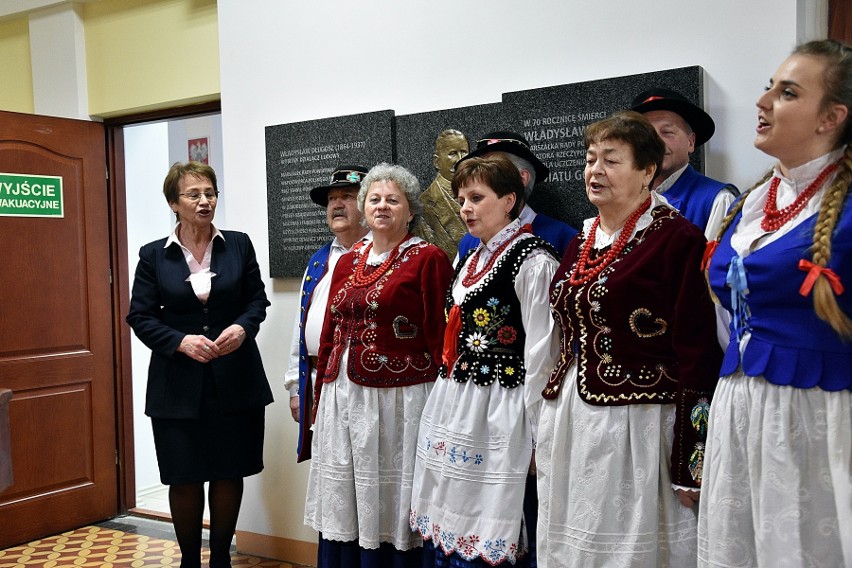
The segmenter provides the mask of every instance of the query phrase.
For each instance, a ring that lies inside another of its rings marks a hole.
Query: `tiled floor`
[[[122,567],[178,567],[180,563],[180,554],[170,523],[133,516],[123,516],[93,526],[89,526],[0,551],[0,568],[57,568],[78,566],[103,568]],[[263,568],[309,568],[278,561],[236,554],[232,549],[232,568],[258,567]],[[206,547],[206,530],[202,560],[205,566],[209,552]]]

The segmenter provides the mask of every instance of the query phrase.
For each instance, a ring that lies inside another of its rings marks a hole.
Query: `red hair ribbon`
[[[706,245],[701,264],[701,271],[704,271],[708,268],[713,255],[718,245],[718,241],[714,240],[706,243]]]
[[[446,365],[448,377],[454,364],[458,358],[458,337],[462,327],[461,316],[461,308],[455,303],[450,310],[444,336],[444,340],[442,354],[442,362]]]
[[[808,273],[799,291],[802,296],[809,295],[817,279],[821,275],[826,277],[835,295],[839,295],[843,293],[844,289],[839,276],[830,269],[818,265],[805,259],[800,259],[798,266],[799,269]]]

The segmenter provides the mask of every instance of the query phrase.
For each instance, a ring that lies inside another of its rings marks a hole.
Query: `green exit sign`
[[[0,173],[0,216],[31,217],[64,217],[62,182],[62,177],[30,174],[22,174]]]

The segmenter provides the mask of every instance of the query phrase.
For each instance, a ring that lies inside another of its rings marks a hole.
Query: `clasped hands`
[[[215,341],[201,335],[185,335],[179,346],[178,351],[199,362],[205,363],[219,357],[232,353],[240,347],[246,338],[246,332],[239,324],[233,324],[225,329]]]

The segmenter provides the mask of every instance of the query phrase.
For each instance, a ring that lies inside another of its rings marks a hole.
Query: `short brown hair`
[[[211,183],[215,193],[218,197],[218,189],[215,171],[209,165],[194,161],[190,161],[185,163],[177,162],[172,165],[167,174],[163,184],[163,193],[169,204],[177,203],[179,199],[179,182],[185,176],[189,175],[208,179]]]
[[[510,218],[514,220],[518,217],[524,194],[523,181],[515,164],[501,153],[497,152],[465,159],[458,165],[452,181],[453,196],[458,197],[459,189],[473,183],[478,182],[489,187],[500,197],[514,193],[516,198],[515,204],[510,212]]]
[[[665,145],[648,119],[638,112],[628,110],[617,112],[607,118],[589,125],[584,131],[584,144],[587,151],[591,144],[607,140],[618,140],[632,146],[634,163],[637,169],[643,169],[650,165],[656,165],[656,174],[660,172],[665,152]]]

